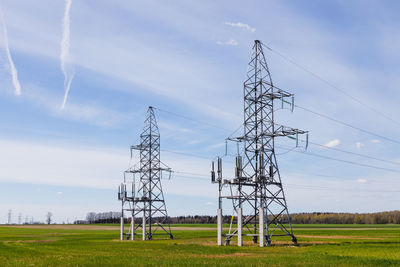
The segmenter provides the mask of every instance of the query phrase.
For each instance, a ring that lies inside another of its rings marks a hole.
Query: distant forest
[[[389,212],[365,213],[324,213],[320,212],[308,213],[299,213],[291,214],[291,221],[295,224],[400,224],[400,211],[387,211]],[[90,212],[87,215],[85,220],[80,220],[73,222],[76,224],[110,223],[119,223],[121,214],[120,212],[104,212],[100,213]],[[196,215],[194,216],[184,216],[170,217],[168,221],[172,224],[195,224],[216,223],[216,216],[204,216]],[[231,219],[231,216],[223,216],[223,223],[229,223]],[[130,219],[126,217],[125,222],[129,224]],[[154,222],[160,221],[155,217]],[[139,217],[138,221],[140,221]]]

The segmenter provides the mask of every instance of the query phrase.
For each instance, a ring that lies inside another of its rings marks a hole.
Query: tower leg
[[[243,221],[242,212],[242,208],[238,208],[237,211],[237,218],[238,240],[238,246],[243,246],[243,237],[242,232],[243,228],[242,219]]]
[[[217,243],[218,241],[218,246],[221,246],[222,244],[222,210],[220,207],[217,212],[217,231],[218,239]]]
[[[124,240],[124,217],[121,216],[120,221],[120,240]]]
[[[259,245],[260,247],[264,247],[265,245],[265,223],[264,216],[265,216],[264,212],[264,208],[261,206],[259,209]]]
[[[135,226],[134,221],[134,217],[132,214],[131,219],[131,240],[134,240],[135,238],[134,233],[135,235]]]

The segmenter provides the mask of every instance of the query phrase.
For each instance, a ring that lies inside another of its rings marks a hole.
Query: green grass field
[[[260,248],[245,239],[245,247],[230,246],[216,247],[216,225],[173,225],[174,240],[130,241],[119,241],[118,225],[94,225],[90,226],[68,225],[52,225],[50,226],[35,226],[37,228],[0,226],[0,266],[142,266],[146,265],[165,266],[177,265],[192,266],[208,265],[215,266],[258,266],[262,265],[283,266],[400,266],[400,226],[396,225],[295,225],[294,229],[299,241],[299,246],[292,246],[288,238],[274,239],[271,247]]]

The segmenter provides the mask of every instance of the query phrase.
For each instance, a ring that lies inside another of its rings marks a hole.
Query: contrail
[[[1,6],[0,7],[0,17],[1,23],[3,27],[3,35],[5,46],[6,51],[8,59],[10,65],[10,69],[12,78],[12,82],[15,89],[15,93],[16,95],[20,95],[21,93],[21,87],[20,83],[18,79],[18,73],[13,61],[11,55],[9,48],[8,36],[7,29],[4,18]]]
[[[73,77],[74,77],[74,72],[73,68],[67,69],[70,57],[69,51],[70,47],[70,11],[72,0],[65,0],[65,12],[63,17],[62,26],[62,31],[61,52],[60,57],[61,65],[61,69],[64,75],[64,83],[65,93],[63,101],[60,109],[64,109],[68,96]]]

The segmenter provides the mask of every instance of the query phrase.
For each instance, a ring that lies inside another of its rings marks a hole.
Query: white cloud
[[[381,143],[381,140],[377,139],[373,139],[369,141],[372,143]]]
[[[217,44],[220,45],[236,46],[238,45],[238,42],[236,40],[232,39],[228,40],[230,41],[221,42],[223,41],[217,41]]]
[[[211,202],[206,202],[205,205],[208,206],[212,206],[214,204]]]
[[[356,148],[361,149],[359,148],[364,147],[364,144],[360,142],[356,142],[355,144]]]
[[[58,185],[77,186],[97,188],[114,188],[121,179],[121,172],[128,167],[129,154],[125,151],[106,147],[100,148],[89,148],[66,145],[53,146],[45,144],[21,141],[9,140],[0,140],[0,169],[2,170],[0,174],[0,182],[14,182],[36,184],[45,184]]]
[[[133,119],[135,117],[135,113],[129,112],[120,112],[92,103],[86,103],[72,102],[61,111],[57,102],[58,97],[48,90],[34,85],[30,85],[25,88],[22,98],[34,106],[47,110],[52,116],[69,120],[84,122],[94,125],[104,127],[117,127],[122,124]]]
[[[92,71],[108,81],[117,81],[134,85],[129,87],[123,86],[116,86],[112,89],[135,94],[140,90],[145,90],[150,95],[163,95],[180,103],[184,103],[203,113],[218,119],[224,118],[229,122],[235,120],[232,112],[223,106],[228,107],[230,103],[226,101],[222,103],[214,98],[209,98],[210,94],[221,90],[228,91],[227,80],[220,77],[231,77],[227,70],[215,65],[213,60],[198,53],[200,51],[189,51],[183,42],[172,49],[168,46],[152,45],[141,38],[134,38],[133,31],[118,32],[108,27],[103,16],[109,16],[112,21],[115,14],[100,9],[95,11],[87,4],[81,1],[75,1],[76,9],[87,16],[76,15],[72,22],[80,27],[75,28],[72,37],[75,45],[71,47],[71,64],[77,67]],[[14,15],[10,20],[10,26],[19,30],[18,37],[13,39],[13,45],[16,51],[38,56],[45,56],[55,60],[59,60],[59,40],[55,36],[59,35],[58,21],[49,22],[43,19],[38,19],[39,14],[26,11],[38,6],[27,2],[28,7],[22,8],[17,3],[13,9]],[[93,17],[93,24],[83,22],[86,16]],[[203,20],[194,21],[195,25],[191,25],[191,31],[193,35],[193,27],[198,27]],[[116,25],[123,28],[126,22],[116,19]],[[129,6],[125,1],[119,1],[121,6]],[[233,94],[228,94],[224,96],[228,100]],[[101,95],[94,95],[93,99],[101,98]],[[193,79],[197,82],[187,86]],[[51,9],[46,8],[46,13],[51,13]],[[168,16],[169,21],[162,21],[166,23],[171,22],[169,14]],[[182,49],[189,53],[181,53]],[[130,5],[131,12],[135,10]],[[86,35],[89,30],[92,35]],[[160,3],[154,7],[161,7]],[[93,43],[99,44],[93,47]],[[108,36],[105,40],[103,36]],[[156,38],[164,38],[160,36]]]
[[[128,168],[130,154],[128,149],[118,149],[111,147],[83,147],[70,144],[56,145],[50,145],[42,143],[0,139],[0,182],[9,182],[31,184],[42,184],[64,186],[73,186],[106,189],[115,189],[122,180],[122,172]],[[198,159],[194,161],[190,158],[169,153],[163,162],[178,173],[169,180],[163,180],[163,186],[164,192],[170,194],[209,197],[216,197],[217,190],[210,190],[209,179],[185,174],[192,173],[203,175],[209,175],[210,161],[206,159]],[[136,154],[130,163],[134,164],[139,161]],[[55,193],[60,194],[61,190]]]
[[[59,195],[63,194],[64,193],[60,191],[56,193],[58,194]]]
[[[227,144],[224,142],[220,142],[222,143],[217,143],[210,145],[204,148],[207,150],[215,149],[220,148],[225,146]]]
[[[60,59],[61,65],[61,69],[64,75],[64,84],[65,92],[62,104],[60,109],[64,109],[68,96],[72,80],[74,76],[73,66],[69,63],[70,61],[70,11],[72,0],[65,0],[65,11],[62,22],[62,39],[60,44],[61,48]],[[70,67],[67,70],[67,64]]]
[[[8,36],[6,24],[4,19],[2,10],[0,5],[0,14],[1,24],[3,28],[3,32],[4,44],[7,55],[8,61],[10,66],[10,70],[12,78],[12,82],[15,89],[15,94],[17,95],[21,95],[21,87],[20,83],[18,79],[18,73],[13,61],[10,51],[9,46]]]
[[[234,27],[242,28],[247,30],[251,32],[255,32],[256,30],[256,29],[252,27],[247,24],[239,22],[235,23],[231,22],[226,22],[223,24],[228,25]]]
[[[339,139],[335,139],[330,141],[323,146],[327,147],[332,148],[337,146],[341,144],[340,140]]]
[[[360,178],[356,180],[358,181],[356,182],[361,183],[365,183],[368,181],[365,179]]]
[[[178,131],[187,134],[191,134],[195,133],[195,131],[191,129],[183,127],[177,126],[179,125],[169,123],[162,121],[158,121],[158,125],[160,129],[164,129],[175,132],[175,134],[177,130]]]

